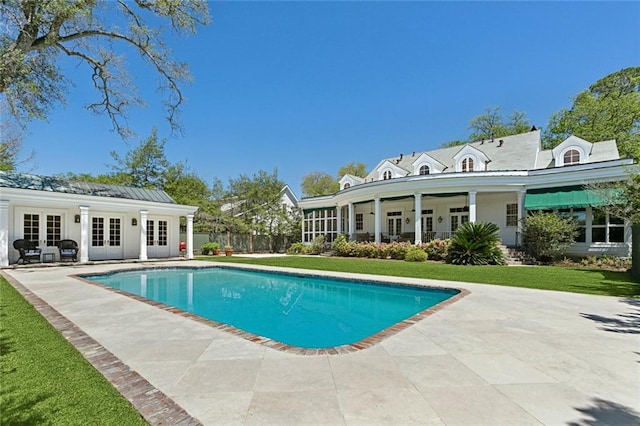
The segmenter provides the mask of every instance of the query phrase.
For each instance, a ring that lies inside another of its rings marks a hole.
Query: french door
[[[147,220],[147,254],[149,258],[166,257],[170,256],[169,237],[168,227],[169,223],[168,220],[156,218],[151,218]]]
[[[92,216],[90,221],[91,233],[89,256],[91,260],[123,259],[122,225],[123,221],[122,217],[112,216]]]
[[[402,212],[398,211],[399,212],[387,212],[387,218],[388,222],[387,225],[387,229],[389,237],[393,237],[398,236],[402,233]]]
[[[62,212],[48,211],[28,211],[24,210],[17,215],[19,222],[17,229],[22,229],[22,238],[33,242],[42,247],[49,247],[56,246],[61,240],[63,235],[64,221],[65,217]]]

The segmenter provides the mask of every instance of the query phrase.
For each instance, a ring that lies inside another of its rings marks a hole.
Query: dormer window
[[[387,170],[383,173],[383,180],[388,180],[392,178],[392,176],[391,171]]]
[[[419,172],[420,175],[428,175],[430,174],[430,170],[429,166],[425,165],[424,165],[420,167]]]
[[[351,184],[348,182],[346,182],[343,187],[343,189],[347,189],[350,188]]]
[[[568,165],[579,164],[580,162],[580,152],[574,149],[570,149],[564,153],[563,160],[563,165]]]
[[[464,159],[463,159],[461,164],[462,172],[470,172],[474,171],[474,163],[473,158],[469,157],[468,157]]]

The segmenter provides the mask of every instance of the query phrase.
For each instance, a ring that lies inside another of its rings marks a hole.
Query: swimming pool
[[[325,348],[351,344],[367,338],[456,295],[459,290],[415,287],[336,279],[316,276],[251,271],[220,267],[205,268],[183,268],[130,270],[101,275],[82,276],[85,279],[187,311],[208,319],[229,325],[253,334],[266,337],[288,345],[305,348]]]

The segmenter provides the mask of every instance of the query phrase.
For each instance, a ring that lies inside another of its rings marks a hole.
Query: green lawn
[[[138,413],[97,370],[92,367],[76,349],[69,344],[4,278],[0,278],[0,425],[143,425],[147,424]]]
[[[362,273],[390,276],[408,277],[481,283],[530,288],[622,297],[640,296],[640,282],[632,280],[629,273],[603,270],[546,266],[517,267],[511,266],[460,266],[434,262],[416,263],[400,261],[352,258],[293,256],[266,258],[243,258],[239,256],[229,257],[197,257],[201,260],[212,260],[220,262],[246,263],[262,265],[345,272]]]

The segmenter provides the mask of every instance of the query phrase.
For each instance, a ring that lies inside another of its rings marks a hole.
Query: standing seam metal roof
[[[161,190],[146,189],[126,186],[111,185],[89,182],[74,181],[59,177],[41,176],[37,175],[13,172],[4,172],[0,171],[0,187],[43,191],[102,197],[128,199],[134,200],[176,204],[174,200],[165,192]]]

